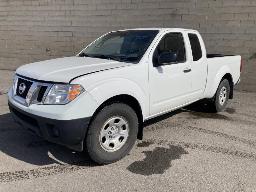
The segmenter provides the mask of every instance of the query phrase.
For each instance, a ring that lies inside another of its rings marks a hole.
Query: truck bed
[[[208,72],[206,89],[205,91],[206,97],[210,98],[215,94],[216,86],[218,86],[221,78],[223,77],[223,74],[230,73],[233,79],[232,80],[235,85],[238,81],[239,83],[240,75],[241,56],[227,56],[218,54],[212,55],[214,54],[210,54],[209,57],[207,55]]]

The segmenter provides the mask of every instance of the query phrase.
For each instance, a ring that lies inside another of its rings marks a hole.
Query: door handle
[[[191,69],[184,69],[183,71],[184,73],[188,73],[192,71]]]

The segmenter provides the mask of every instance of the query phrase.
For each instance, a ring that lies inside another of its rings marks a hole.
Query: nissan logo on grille
[[[21,96],[25,91],[26,89],[26,87],[25,83],[21,83],[18,88],[18,91]]]
[[[28,80],[22,78],[18,78],[17,86],[16,91],[17,96],[22,97],[20,98],[26,99],[26,97],[33,83],[32,81],[28,81]]]

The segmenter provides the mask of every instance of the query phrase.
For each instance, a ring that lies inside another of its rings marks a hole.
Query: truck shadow
[[[192,104],[182,109],[182,111],[190,113],[192,115],[190,119],[199,119],[203,118],[212,119],[221,120],[232,121],[232,118],[223,114],[217,113],[210,108],[212,107],[210,107],[202,101],[198,101],[198,102]],[[235,113],[235,109],[231,108],[228,108],[224,111],[227,112],[229,114],[233,114]]]
[[[10,113],[6,114],[0,115],[0,151],[5,154],[18,160],[23,161],[30,164],[42,166],[54,164],[66,164],[88,166],[93,166],[94,164],[90,159],[85,153],[75,152],[59,145],[54,144],[50,143],[31,133],[22,127],[21,127],[14,122]]]
[[[210,119],[229,120],[231,121],[232,119],[224,114],[217,113],[211,110],[208,105],[204,104],[204,102],[203,101],[199,101],[195,103],[177,110],[176,110],[148,120],[144,123],[144,127],[146,127],[148,126],[159,122],[172,117],[180,113],[185,112],[190,114],[190,117],[186,119],[198,119],[205,118]],[[226,114],[232,114],[236,113],[236,110],[232,108],[228,108],[225,110]]]

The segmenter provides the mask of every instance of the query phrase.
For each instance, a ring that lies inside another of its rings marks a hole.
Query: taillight
[[[240,74],[242,72],[243,66],[243,60],[241,58],[240,69]]]

